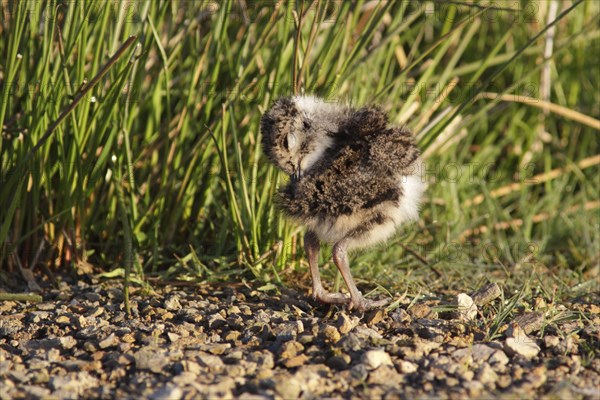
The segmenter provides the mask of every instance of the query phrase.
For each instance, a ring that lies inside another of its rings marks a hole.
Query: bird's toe
[[[313,294],[313,299],[317,300],[323,303],[330,304],[350,304],[350,298],[344,294],[340,293],[321,292]]]
[[[352,299],[349,304],[349,309],[352,310],[352,309],[363,312],[366,311],[386,307],[391,301],[391,299],[386,299],[374,301],[375,300],[368,300],[362,297],[356,299]]]

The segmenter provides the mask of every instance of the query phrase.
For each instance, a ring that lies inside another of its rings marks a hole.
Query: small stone
[[[346,334],[350,332],[357,324],[357,321],[353,321],[345,312],[340,312],[338,315],[337,322],[336,320],[336,325],[338,329],[341,334]]]
[[[244,355],[242,351],[235,350],[231,352],[223,359],[226,364],[233,365],[237,364],[243,359]]]
[[[87,341],[83,343],[83,349],[88,352],[91,353],[93,353],[97,351],[98,350],[97,345],[89,341]]]
[[[55,309],[56,307],[57,306],[53,303],[49,302],[47,303],[40,303],[36,304],[36,308],[39,310],[44,311],[51,311]]]
[[[197,363],[193,361],[185,360],[181,361],[181,363],[183,370],[187,372],[195,375],[199,375],[202,371],[201,366]]]
[[[376,350],[370,350],[364,353],[361,358],[362,363],[367,367],[367,369],[373,370],[383,365],[393,366],[390,355],[383,350],[380,349]]]
[[[560,337],[548,335],[544,337],[544,343],[546,347],[546,348],[550,348],[555,347],[560,343]]]
[[[256,363],[259,368],[264,369],[273,369],[275,365],[273,354],[267,350],[257,351],[253,352],[248,355],[248,361]]]
[[[148,346],[142,348],[133,355],[136,363],[136,368],[142,370],[148,370],[152,372],[157,373],[161,372],[163,368],[167,365],[169,361],[167,357],[161,352],[156,349]]]
[[[173,319],[176,316],[172,313],[170,312],[166,312],[160,316],[160,319],[164,321],[168,321]]]
[[[331,368],[337,370],[345,370],[349,367],[351,360],[350,356],[346,354],[342,354],[340,355],[336,355],[329,358],[326,363]]]
[[[464,293],[462,293],[457,296],[458,311],[460,319],[467,321],[473,320],[477,315],[477,307],[474,302],[472,298],[468,295]]]
[[[330,325],[326,325],[323,329],[322,331],[322,335],[324,339],[326,342],[335,343],[339,341],[341,337],[340,333],[335,327]]]
[[[220,355],[224,354],[227,350],[231,348],[231,344],[229,343],[210,343],[205,345],[204,346],[203,344],[202,349],[214,355]]]
[[[431,308],[427,305],[423,303],[418,303],[411,307],[408,311],[412,318],[416,319],[420,319],[425,318],[431,314]]]
[[[377,324],[383,320],[386,313],[385,310],[381,309],[377,309],[370,312],[368,316],[366,321],[368,326],[373,326]]]
[[[355,332],[350,332],[343,337],[336,346],[340,348],[346,352],[354,352],[359,351],[363,349],[368,345],[367,340],[363,338],[358,336]]]
[[[169,332],[168,331],[167,336],[172,344],[178,341],[181,337],[179,334],[171,332]]]
[[[463,386],[467,389],[469,397],[473,398],[478,397],[480,397],[481,393],[484,390],[483,385],[481,382],[474,380],[470,381],[465,382]]]
[[[298,335],[304,332],[304,327],[302,321],[296,320],[298,321],[293,321],[285,322],[278,324],[274,324],[272,327],[272,331],[276,338],[283,341],[296,339]]]
[[[294,399],[299,398],[302,389],[300,384],[296,378],[290,377],[279,376],[276,380],[274,385],[274,389],[276,393],[280,395],[284,399]]]
[[[42,398],[49,398],[51,393],[50,390],[44,387],[35,386],[31,385],[23,385],[22,387],[23,391],[29,395],[31,396],[27,396],[25,397]],[[7,395],[6,398],[10,398]],[[4,395],[1,397],[5,397]]]
[[[230,331],[225,334],[224,340],[229,341],[235,341],[239,340],[242,334],[241,333],[241,332],[235,330],[231,330],[233,331]]]
[[[474,377],[474,371],[470,370],[466,370],[461,373],[458,374],[460,378],[467,382],[471,381]]]
[[[413,343],[415,347],[415,353],[419,354],[422,358],[422,356],[426,356],[434,350],[440,347],[442,343],[434,341],[417,340]]]
[[[457,386],[460,382],[458,379],[450,376],[448,376],[445,378],[445,382],[448,387],[453,387]]]
[[[380,340],[383,340],[383,336],[378,332],[371,328],[363,325],[359,325],[357,326],[356,326],[353,332],[354,333],[361,339],[365,340],[369,340],[372,342],[376,342]]]
[[[357,385],[365,381],[368,376],[369,371],[368,370],[366,366],[362,363],[360,364],[354,365],[350,370],[350,375],[353,381],[353,385]]]
[[[459,349],[453,352],[452,355],[455,359],[459,360],[467,358],[472,357],[473,361],[480,363],[488,360],[492,354],[494,354],[497,350],[487,345],[483,344],[475,344],[470,347]]]
[[[537,310],[542,310],[547,308],[547,304],[543,297],[542,297],[539,296],[534,299],[534,309]]]
[[[72,348],[77,344],[77,340],[75,339],[71,336],[65,336],[60,338],[59,339],[60,343],[62,347],[66,350],[70,350]]]
[[[509,360],[507,356],[504,351],[500,350],[496,350],[490,357],[487,361],[491,364],[496,364],[504,366],[508,364]]]
[[[398,368],[401,373],[406,374],[410,374],[416,372],[418,369],[418,365],[414,363],[407,361],[401,360],[398,365]]]
[[[165,300],[164,305],[165,309],[169,310],[170,311],[177,311],[183,308],[181,304],[178,296],[175,295],[170,297]]]
[[[411,318],[408,312],[405,310],[401,308],[397,308],[397,309],[390,313],[390,317],[394,322],[399,323],[410,322]]]
[[[208,324],[211,330],[212,329],[219,329],[227,325],[226,321],[220,313],[215,313],[208,317]]]
[[[285,359],[289,359],[295,357],[296,355],[304,350],[304,346],[296,341],[289,341],[283,343],[280,348],[279,351],[280,358]]]
[[[304,345],[306,345],[312,343],[314,340],[315,339],[313,335],[307,334],[303,334],[298,337],[298,342]]]
[[[126,333],[121,337],[121,341],[125,343],[134,343],[136,340],[134,335],[130,333]]]
[[[540,365],[532,370],[526,377],[527,381],[532,387],[532,388],[536,389],[540,387],[545,384],[547,380],[546,369],[545,365]]]
[[[88,311],[85,315],[88,319],[91,318],[96,318],[102,315],[106,310],[102,307],[98,306],[99,307],[95,307]]]
[[[64,315],[61,315],[57,317],[55,321],[59,324],[68,324],[72,321],[71,320],[68,316]]]
[[[528,359],[535,357],[541,350],[539,346],[535,342],[535,341],[528,337],[522,329],[517,325],[513,324],[511,331],[512,336],[507,338],[505,342],[505,349],[512,354],[518,354]]]
[[[77,397],[82,396],[86,390],[98,386],[98,379],[94,377],[84,370],[83,372],[71,373],[64,376],[55,376],[50,379],[49,385],[53,390],[62,392],[62,393]],[[56,396],[60,398],[65,396]]]
[[[101,349],[105,349],[109,347],[115,346],[118,344],[118,340],[114,333],[113,333],[101,341],[99,342],[99,346]]]
[[[92,302],[100,301],[102,300],[101,296],[97,293],[93,292],[89,292],[84,294],[84,297],[88,300]]]
[[[509,375],[500,375],[497,380],[496,385],[501,388],[504,389],[510,386],[512,382],[512,380]]]
[[[300,354],[288,359],[286,359],[283,363],[283,365],[287,368],[293,368],[298,367],[304,365],[308,361],[308,357],[304,354]]]
[[[12,381],[19,383],[23,383],[29,380],[25,371],[9,371],[8,374]]]
[[[489,364],[485,363],[478,370],[476,375],[476,379],[482,383],[486,384],[489,383],[493,383],[497,381],[498,377],[494,370],[491,368]]]
[[[153,393],[151,394],[150,399],[155,400],[178,400],[183,397],[183,393],[182,389],[178,387],[171,384],[168,384],[163,387],[158,389]]]

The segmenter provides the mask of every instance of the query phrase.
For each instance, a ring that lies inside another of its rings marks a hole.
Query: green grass
[[[524,289],[524,297],[541,296],[554,302],[598,291],[600,220],[598,155],[600,34],[598,3],[592,1],[561,4],[553,24],[548,20],[549,2],[509,2],[505,8],[489,8],[486,2],[459,5],[436,2],[248,2],[247,6],[197,1],[104,1],[3,3],[0,42],[0,121],[3,127],[0,149],[0,280],[6,284],[20,265],[83,269],[90,264],[106,271],[132,266],[136,275],[192,280],[257,279],[266,283],[308,285],[299,229],[283,220],[271,202],[276,189],[286,179],[267,163],[260,150],[259,116],[276,96],[311,92],[333,101],[381,104],[395,121],[413,129],[427,158],[429,188],[420,219],[386,244],[353,257],[353,269],[359,282],[409,295],[467,292],[492,280],[501,283],[507,299]],[[74,100],[74,108],[41,143],[43,135]],[[544,113],[540,106],[543,93],[562,111]],[[137,38],[112,64],[109,60],[132,34]],[[334,280],[335,271],[324,252],[322,259],[325,277]],[[545,49],[550,27],[556,28],[549,54]],[[108,73],[95,83],[94,77],[108,64]],[[516,183],[499,195],[497,189]]]

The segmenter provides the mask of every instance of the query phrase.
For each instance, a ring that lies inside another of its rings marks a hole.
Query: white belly
[[[385,202],[370,210],[356,214],[327,219],[315,218],[306,222],[307,227],[315,232],[320,239],[330,244],[334,244],[345,238],[352,232],[363,224],[372,214],[379,213],[386,217],[384,223],[374,226],[367,232],[349,241],[348,248],[363,248],[384,241],[393,235],[401,224],[418,218],[420,201],[426,185],[420,174],[407,176],[400,176],[398,184],[402,189],[403,196],[399,204],[392,202]]]

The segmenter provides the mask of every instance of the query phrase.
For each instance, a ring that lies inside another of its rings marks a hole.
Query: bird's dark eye
[[[309,121],[305,120],[303,122],[303,128],[306,130],[310,129],[311,125]]]

